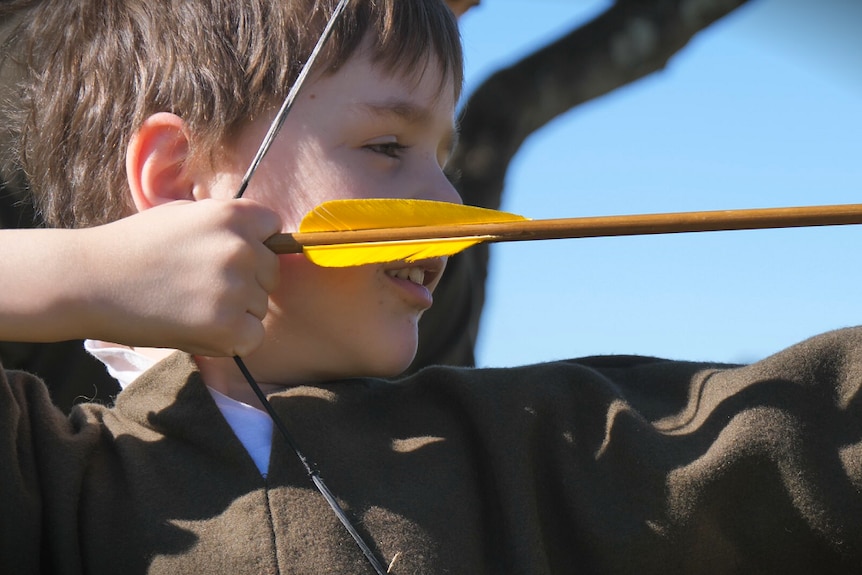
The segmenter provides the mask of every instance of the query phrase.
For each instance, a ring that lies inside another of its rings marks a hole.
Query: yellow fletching
[[[527,220],[522,216],[488,209],[437,201],[397,199],[364,199],[360,200],[336,200],[324,203],[307,214],[301,223],[299,232],[305,233],[362,230],[407,227],[507,222]],[[448,237],[423,240],[402,240],[317,246],[304,246],[303,253],[315,264],[327,267],[342,267],[399,261],[411,262],[423,259],[453,255],[482,241],[481,237],[457,238]]]
[[[359,265],[400,261],[410,262],[437,257],[446,257],[457,253],[482,241],[478,239],[467,240],[459,238],[445,238],[437,240],[411,240],[387,242],[370,242],[366,243],[316,246],[305,247],[304,252],[307,258],[317,265],[328,267],[347,267]]]
[[[305,216],[300,225],[300,232],[342,231],[454,224],[495,223],[527,220],[522,216],[489,209],[446,202],[422,200],[375,198],[373,199],[349,199],[328,201],[319,205]]]

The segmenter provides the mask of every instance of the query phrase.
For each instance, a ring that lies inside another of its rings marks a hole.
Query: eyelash
[[[375,153],[382,154],[388,157],[396,159],[400,158],[404,150],[408,147],[397,142],[384,142],[386,143],[371,144],[366,146],[366,148]]]

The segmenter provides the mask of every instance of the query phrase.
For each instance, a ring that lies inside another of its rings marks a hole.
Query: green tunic
[[[752,366],[736,368],[635,357],[598,357],[509,369],[430,368],[395,383],[367,378],[285,390],[271,399],[297,440],[394,574],[695,573],[861,573],[862,562],[862,328],[820,335]],[[367,574],[369,566],[279,436],[274,438],[268,477],[264,479],[218,410],[188,355],[176,354],[156,366],[118,396],[115,407],[77,406],[68,419],[52,406],[41,383],[24,373],[7,372],[0,388],[0,573],[179,574]]]

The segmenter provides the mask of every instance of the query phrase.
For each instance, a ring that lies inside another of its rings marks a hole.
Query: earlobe
[[[185,123],[180,117],[170,113],[157,113],[147,118],[130,140],[126,155],[126,165],[127,179],[135,206],[140,211],[162,204],[181,199],[194,200],[194,181],[190,173],[189,156],[190,144]]]

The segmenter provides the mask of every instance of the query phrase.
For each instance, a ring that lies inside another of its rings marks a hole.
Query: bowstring
[[[241,358],[235,354],[234,360],[243,376],[265,409],[287,444],[300,461],[310,479],[345,528],[360,548],[363,554],[378,575],[386,575],[387,571],[352,522],[329,488],[325,484],[315,463],[304,455],[293,438],[282,418],[278,415]],[[350,0],[339,0],[314,48],[302,68],[270,126],[248,168],[234,197],[236,199],[241,198],[245,192],[252,177],[280,131],[316,59],[333,32],[335,23]]]
[[[234,197],[241,198],[245,192],[252,177],[280,131],[287,116],[293,107],[295,100],[319,54],[334,30],[335,23],[348,4],[349,0],[340,0],[333,12],[311,53],[301,69],[296,80],[288,92],[278,112],[270,125],[268,130],[249,166]]]

